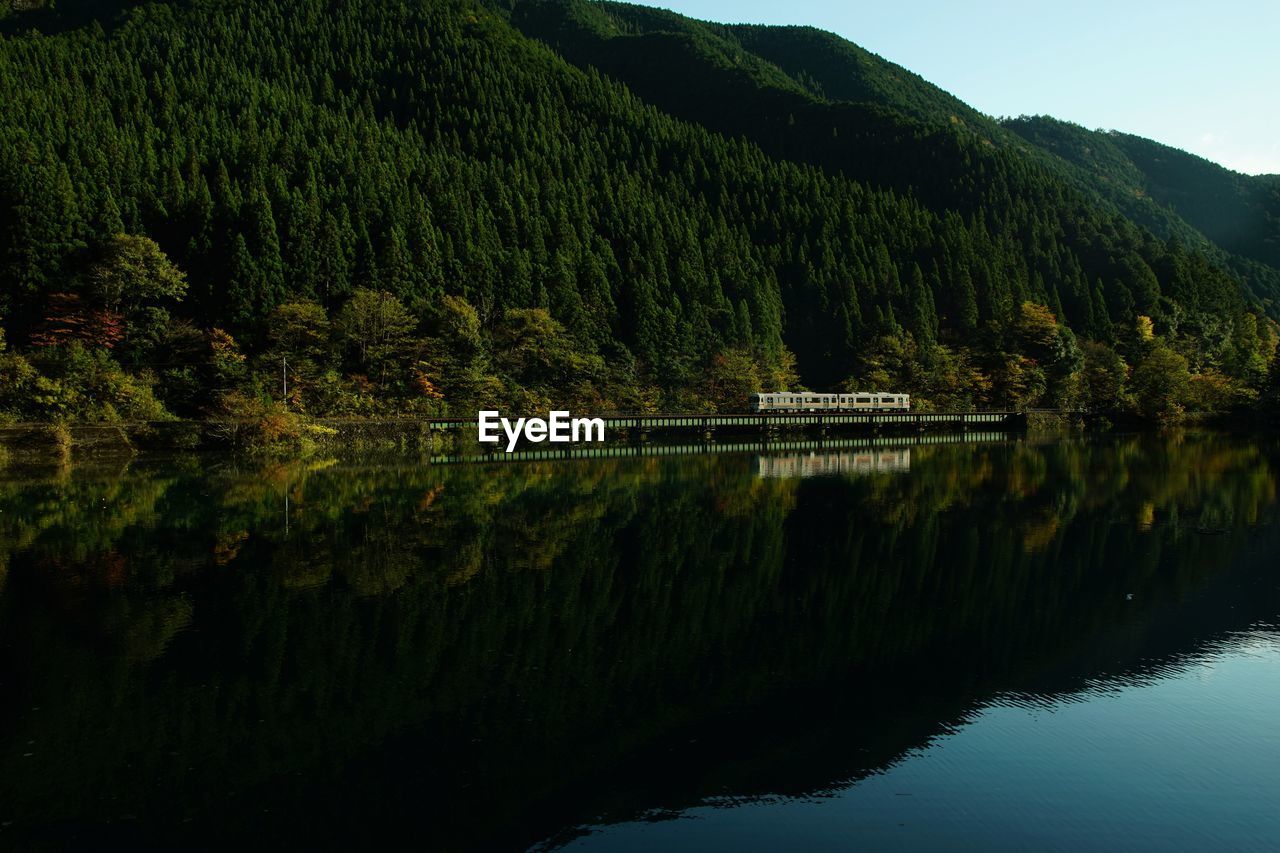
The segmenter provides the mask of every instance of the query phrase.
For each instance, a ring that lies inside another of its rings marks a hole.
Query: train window
[[[872,398],[868,397],[858,397],[855,402],[861,404],[866,404],[872,402]]]

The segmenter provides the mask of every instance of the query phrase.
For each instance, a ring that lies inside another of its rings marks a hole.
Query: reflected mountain
[[[1280,612],[1275,587],[1277,447],[1274,442],[1203,434],[1049,442],[1007,441],[636,456],[632,458],[466,465],[370,458],[266,466],[208,457],[138,461],[123,467],[0,474],[0,818],[7,836],[38,845],[424,842],[438,848],[554,846],[595,825],[762,797],[811,796],[844,788],[960,726],[995,696],[1062,697],[1106,682],[1153,678],[1214,642]]]

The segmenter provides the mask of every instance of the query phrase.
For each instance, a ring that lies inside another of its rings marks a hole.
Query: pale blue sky
[[[998,1],[882,0],[873,3],[830,0],[647,0],[651,4],[698,18],[733,23],[807,24],[829,30],[915,72],[989,115],[1047,114],[1092,128],[1118,129],[1182,148],[1247,174],[1280,173],[1280,0],[1221,0],[1207,3],[1182,0],[1081,0],[1051,3]]]

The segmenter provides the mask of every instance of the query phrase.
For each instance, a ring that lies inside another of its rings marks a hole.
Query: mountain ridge
[[[829,103],[843,103],[886,108],[908,119],[969,134],[986,145],[1017,151],[1108,207],[1164,238],[1172,237],[1220,252],[1219,259],[1245,280],[1250,291],[1276,316],[1280,282],[1280,223],[1280,201],[1274,201],[1245,225],[1246,238],[1230,238],[1242,231],[1234,223],[1213,229],[1204,216],[1187,216],[1204,198],[1193,196],[1180,206],[1169,203],[1175,193],[1126,192],[1047,135],[1028,132],[1028,124],[1045,119],[999,119],[983,114],[926,79],[840,36],[813,27],[715,23],[692,19],[664,9],[613,2],[588,3],[583,0],[510,0],[498,4],[525,33],[544,39],[576,61],[594,64],[652,97],[656,93],[635,76],[634,65],[622,65],[617,55],[634,47],[619,45],[629,38],[696,33],[704,42],[719,38],[722,56],[735,47],[755,62],[746,68],[753,83],[791,92],[799,85],[808,96]],[[548,21],[557,11],[567,19],[596,24],[574,34],[580,40],[585,33],[609,40],[609,48],[592,51],[566,41],[569,32]],[[1256,192],[1265,194],[1266,176],[1258,176]],[[788,80],[779,86],[774,68]],[[1173,148],[1149,141],[1150,145],[1176,152]],[[1076,125],[1050,120],[1089,133]],[[670,108],[671,99],[658,101]]]
[[[1212,389],[1211,408],[1256,401],[1277,347],[1274,323],[1263,314],[1275,271],[1255,261],[1257,281],[1195,229],[1169,240],[1134,222],[1090,185],[1087,171],[976,114],[953,123],[953,100],[896,70],[832,37],[789,31],[787,38],[828,42],[834,60],[786,70],[759,54],[772,32],[690,22],[672,13],[609,4],[427,0],[335,9],[320,0],[257,4],[195,0],[122,8],[84,23],[25,29],[8,20],[0,47],[0,274],[1,412],[13,417],[105,418],[278,405],[278,364],[291,365],[291,413],[346,414],[482,408],[733,408],[757,387],[882,387],[911,391],[922,407],[1092,405],[1175,412],[1191,389]],[[820,98],[849,61],[864,69],[845,94],[898,92],[899,105]],[[1170,370],[1175,383],[1164,390],[1151,381]]]

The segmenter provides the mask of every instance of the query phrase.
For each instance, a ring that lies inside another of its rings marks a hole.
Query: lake
[[[0,847],[410,845],[432,849],[764,850],[775,849],[1273,849],[1280,840],[1280,617],[1279,443],[1275,438],[1181,433],[1158,436],[845,442],[775,449],[650,448],[634,458],[476,464],[385,455],[267,463],[209,455],[0,470]]]

